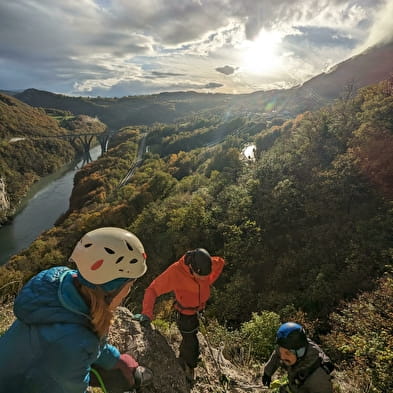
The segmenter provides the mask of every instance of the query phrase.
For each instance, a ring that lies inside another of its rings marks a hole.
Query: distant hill
[[[315,110],[329,102],[340,97],[348,86],[352,86],[354,91],[365,86],[374,84],[387,79],[393,75],[393,42],[385,45],[377,46],[368,49],[360,54],[353,57],[332,67],[329,72],[319,74],[301,85],[290,89],[283,90],[259,91],[246,95],[238,96],[233,98],[231,102],[236,102],[245,109],[252,111],[263,108],[272,108],[279,112],[288,111],[295,115],[303,112],[307,110]]]
[[[373,47],[333,67],[329,72],[321,74],[309,80],[302,85],[302,89],[312,89],[319,94],[327,98],[336,98],[340,93],[345,85],[353,83],[354,87],[359,88],[376,83],[387,78],[393,74],[393,43],[385,45]]]
[[[356,89],[389,78],[393,70],[393,43],[371,48],[362,53],[336,65],[330,72],[320,74],[301,85],[290,89],[263,91],[240,95],[222,94],[210,94],[191,92],[183,92],[165,93],[143,96],[131,96],[120,98],[102,98],[72,97],[33,89],[29,89],[15,95],[20,100],[32,106],[58,109],[70,111],[75,114],[86,114],[98,118],[113,128],[118,128],[128,125],[175,122],[176,119],[203,111],[217,111],[225,113],[230,111],[232,115],[249,111],[256,112],[265,112],[286,113],[290,115],[295,115],[306,110],[315,110],[341,95],[347,85],[352,85]]]
[[[10,90],[0,90],[1,95],[2,94],[5,94],[10,96],[14,96],[16,94],[23,92],[23,90],[12,91]]]
[[[16,137],[29,137],[37,135],[55,135],[68,133],[67,131],[61,127],[57,121],[51,117],[47,115],[43,109],[35,108],[11,96],[0,93],[0,138],[4,139]]]
[[[230,95],[216,94],[207,94],[191,92],[160,93],[160,94],[144,96],[131,96],[120,98],[98,98],[76,97],[67,96],[34,89],[28,89],[23,92],[16,95],[18,99],[32,106],[48,108],[53,108],[70,111],[74,114],[86,114],[93,117],[97,117],[103,122],[113,128],[119,128],[128,125],[145,124],[149,125],[155,122],[172,122],[176,119],[183,116],[188,115],[208,109],[221,108],[226,102]]]

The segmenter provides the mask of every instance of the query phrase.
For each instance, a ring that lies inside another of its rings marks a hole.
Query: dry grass
[[[13,303],[7,303],[3,304],[2,303],[0,299],[0,304],[2,304],[1,308],[0,315],[0,335],[1,335],[8,329],[15,319],[15,317],[13,313]]]

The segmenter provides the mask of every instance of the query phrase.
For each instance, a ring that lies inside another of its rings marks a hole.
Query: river
[[[55,173],[45,177],[33,185],[25,199],[22,202],[19,211],[10,224],[0,227],[0,265],[6,263],[11,256],[26,248],[43,232],[51,228],[59,217],[68,209],[69,201],[73,186],[73,178],[78,169],[84,164],[82,160],[76,164],[74,163],[64,167]],[[99,157],[101,153],[101,148],[99,144],[90,150],[90,154],[93,161]]]

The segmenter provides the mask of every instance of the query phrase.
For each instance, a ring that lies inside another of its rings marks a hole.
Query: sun
[[[243,42],[242,63],[242,69],[247,72],[257,74],[272,74],[280,65],[280,57],[278,51],[280,47],[281,39],[281,35],[275,31],[270,32],[262,30],[254,41],[247,40]]]

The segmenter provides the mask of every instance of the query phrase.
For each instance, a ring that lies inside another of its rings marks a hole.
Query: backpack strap
[[[320,358],[318,357],[315,362],[310,365],[309,367],[299,370],[295,375],[294,379],[295,385],[299,387],[303,385],[307,378],[313,373],[320,367],[322,363]]]
[[[325,360],[320,357],[318,357],[314,363],[313,363],[307,368],[299,370],[295,375],[294,381],[297,387],[298,386],[299,387],[303,385],[307,378],[316,371],[319,367],[323,369],[327,374],[329,374],[335,369],[334,365],[331,361],[327,361]]]

